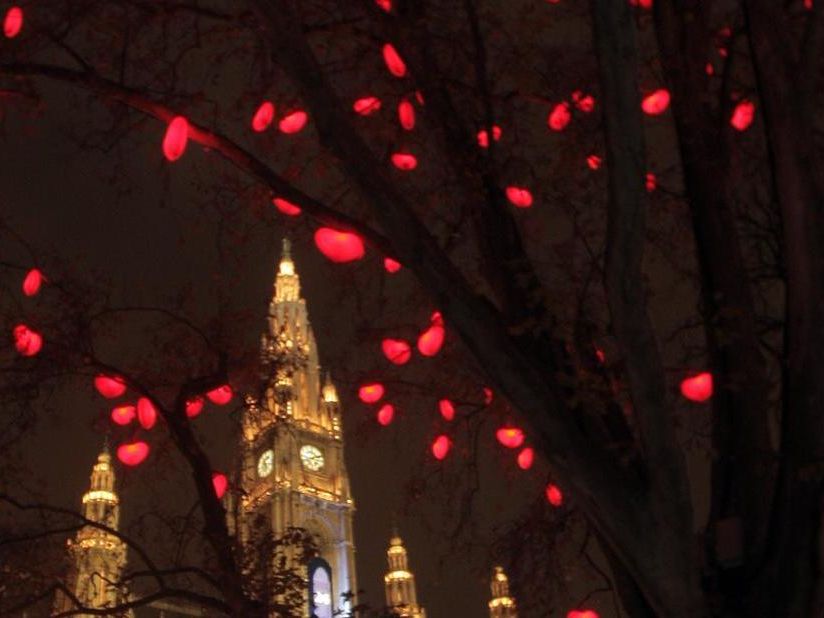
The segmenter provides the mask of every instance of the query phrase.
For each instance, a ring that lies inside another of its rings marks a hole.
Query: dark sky
[[[32,245],[45,269],[93,279],[112,292],[112,303],[161,305],[182,294],[192,308],[192,319],[203,323],[216,318],[217,305],[234,320],[238,346],[256,354],[283,234],[294,237],[294,252],[324,365],[332,370],[343,398],[348,465],[357,507],[355,530],[359,582],[371,603],[382,602],[385,553],[393,517],[397,520],[418,580],[419,599],[431,616],[485,616],[490,562],[483,541],[494,526],[502,523],[544,487],[541,471],[515,484],[512,462],[492,450],[481,462],[482,487],[475,504],[478,546],[470,550],[451,546],[451,527],[455,522],[448,491],[435,488],[411,504],[403,499],[409,480],[438,473],[426,449],[437,424],[435,407],[425,408],[442,386],[418,382],[409,388],[420,396],[397,400],[400,418],[389,429],[378,430],[365,408],[353,398],[355,380],[383,367],[377,352],[377,335],[369,330],[374,316],[388,314],[390,323],[419,323],[432,309],[417,293],[408,273],[386,282],[377,255],[358,266],[330,266],[313,249],[303,222],[284,222],[263,199],[237,189],[217,198],[216,189],[234,179],[223,162],[194,146],[174,166],[163,161],[159,147],[163,126],[149,122],[115,151],[78,149],[73,131],[91,120],[91,127],[107,118],[100,108],[83,109],[64,90],[48,88],[39,111],[8,111],[5,120],[6,133],[0,141],[0,190],[3,218]],[[87,381],[75,381],[44,401],[35,433],[22,446],[31,471],[30,485],[56,504],[77,507],[101,441],[108,405],[93,394]],[[154,509],[167,513],[186,511],[192,500],[178,457],[163,447],[143,467],[120,475],[125,526]],[[203,436],[218,465],[229,469],[234,446],[223,411],[213,410],[202,418]],[[118,332],[108,351],[115,356],[141,341]],[[25,251],[11,243],[3,248],[5,258],[24,264],[29,259]],[[164,363],[144,347],[138,352],[149,363]],[[396,292],[385,286],[396,286],[400,304],[384,300]],[[151,440],[165,445],[160,428]],[[433,379],[424,367],[419,373],[421,380]]]

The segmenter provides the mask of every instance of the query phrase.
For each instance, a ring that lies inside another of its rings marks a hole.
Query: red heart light
[[[599,618],[599,614],[593,610],[572,610],[567,614],[567,618]]]
[[[36,295],[40,289],[44,279],[40,270],[34,268],[29,270],[25,276],[22,285],[22,291],[25,296],[30,297]]]
[[[403,129],[410,131],[414,129],[415,123],[415,110],[411,103],[407,99],[402,99],[398,105],[398,114],[399,122]]]
[[[175,116],[167,126],[162,145],[163,152],[166,158],[171,162],[175,161],[183,155],[186,149],[188,140],[189,126],[187,119],[182,116]]]
[[[500,444],[508,448],[517,448],[521,446],[525,439],[524,433],[520,428],[514,427],[502,427],[497,430],[496,437]]]
[[[276,197],[272,199],[272,201],[276,208],[282,213],[289,216],[295,216],[299,215],[302,211],[300,207],[282,198]]]
[[[194,418],[198,416],[201,412],[205,403],[201,397],[195,397],[195,398],[188,400],[185,405],[185,410],[187,418]]]
[[[305,111],[297,110],[286,115],[280,120],[278,125],[281,132],[285,134],[295,134],[302,130],[308,122],[308,115]]]
[[[256,132],[263,132],[269,127],[274,119],[275,113],[275,107],[273,103],[269,101],[264,101],[258,108],[252,118],[252,129]]]
[[[365,403],[374,403],[380,400],[383,396],[385,391],[383,385],[379,383],[371,383],[363,385],[359,388],[358,395],[361,401]]]
[[[643,112],[649,115],[659,115],[665,112],[669,106],[670,102],[670,94],[668,90],[663,88],[654,91],[645,97],[642,101],[641,105]]]
[[[451,421],[454,419],[455,413],[454,405],[452,403],[449,399],[441,399],[438,403],[441,416],[447,421]]]
[[[521,208],[527,208],[531,206],[533,202],[533,197],[530,191],[525,188],[514,186],[508,186],[506,189],[506,195],[508,200],[515,206]]]
[[[218,500],[222,499],[227,489],[228,485],[228,480],[226,475],[215,471],[212,475],[212,482],[214,490]]]
[[[115,398],[124,394],[126,390],[126,384],[122,377],[118,376],[111,376],[103,374],[99,374],[94,379],[94,385],[99,394],[106,398]]]
[[[709,399],[713,393],[713,378],[711,373],[707,372],[703,372],[693,376],[682,380],[680,388],[682,395],[688,400],[696,402],[703,402]]]
[[[365,251],[364,245],[361,237],[354,233],[337,230],[332,228],[322,227],[315,231],[314,240],[317,248],[323,255],[333,262],[338,263],[346,263],[358,260],[364,257]]]
[[[231,386],[226,384],[206,392],[206,397],[212,402],[217,405],[224,405],[231,401],[233,394]]]
[[[393,274],[397,272],[401,269],[401,264],[397,261],[391,258],[387,257],[384,260],[384,268],[388,273]]]
[[[569,108],[569,104],[566,102],[562,102],[555,105],[547,117],[547,123],[550,129],[554,131],[560,131],[564,130],[571,120],[571,114]]]
[[[385,404],[378,410],[377,417],[378,422],[383,426],[387,426],[392,422],[394,415],[394,406],[391,404]]]
[[[117,450],[117,458],[124,464],[130,466],[134,466],[138,465],[144,461],[150,452],[150,447],[145,441],[137,441],[130,443],[125,443],[120,445]]]
[[[19,324],[14,327],[12,332],[15,343],[15,348],[20,355],[27,357],[35,356],[42,349],[43,340],[41,335],[24,324]]]
[[[150,399],[146,397],[142,397],[138,399],[137,406],[137,416],[139,424],[145,429],[148,430],[152,429],[156,423],[157,417],[157,411],[154,405]]]
[[[417,347],[420,353],[424,356],[431,357],[436,355],[440,350],[443,344],[445,335],[445,330],[440,312],[434,312],[431,318],[431,325],[419,337],[417,341]]]
[[[132,405],[121,405],[123,406],[118,406],[112,409],[111,414],[111,421],[120,426],[125,426],[131,423],[134,419],[136,415],[136,408]]]
[[[523,470],[527,470],[531,468],[533,464],[534,458],[534,452],[532,448],[528,447],[522,450],[519,454],[517,458],[517,463],[519,467]]]
[[[546,486],[545,494],[547,501],[553,506],[557,508],[561,506],[563,502],[563,495],[560,489],[557,485],[551,483]]]
[[[382,340],[382,349],[383,353],[388,360],[394,364],[399,365],[404,365],[411,359],[411,347],[407,340],[386,338]]]
[[[354,111],[358,114],[364,116],[370,115],[381,109],[381,100],[374,96],[368,96],[357,99],[354,103],[353,106]]]
[[[481,129],[477,134],[477,139],[478,145],[482,148],[489,148],[489,132],[485,129]],[[492,136],[494,141],[499,141],[502,135],[502,131],[500,127],[496,125],[493,125],[492,130]]]
[[[5,36],[10,39],[16,37],[22,29],[24,18],[23,10],[17,6],[12,6],[6,13],[3,22],[3,31]]]
[[[443,460],[448,454],[452,444],[448,436],[442,434],[435,438],[432,444],[431,449],[433,456],[438,460]]]
[[[405,76],[407,71],[406,66],[404,62],[392,44],[386,43],[382,49],[383,58],[389,72],[393,75],[400,78]]]
[[[392,153],[391,158],[392,164],[398,169],[404,171],[410,171],[415,169],[418,164],[417,158],[413,155],[408,153]]]
[[[750,100],[742,100],[735,106],[730,119],[730,123],[737,131],[745,131],[753,123],[755,111],[755,106]]]

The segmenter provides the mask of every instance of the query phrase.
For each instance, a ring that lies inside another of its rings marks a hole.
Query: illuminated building
[[[67,588],[84,607],[98,609],[114,606],[123,601],[124,595],[109,582],[118,582],[126,561],[126,544],[109,530],[86,524],[78,531],[74,539],[69,539],[68,546],[72,564],[67,581]],[[119,498],[115,491],[115,476],[110,453],[106,445],[93,466],[89,489],[82,497],[82,514],[87,520],[117,531],[119,524]],[[76,607],[66,594],[58,593],[55,603],[56,611],[66,611]],[[88,614],[77,614],[84,617]]]
[[[291,528],[302,528],[313,534],[318,543],[319,556],[308,565],[309,589],[307,615],[328,618],[338,609],[346,610],[353,603],[341,602],[341,594],[356,592],[355,551],[352,528],[354,505],[345,463],[340,407],[336,390],[328,375],[321,381],[318,353],[305,302],[300,293],[300,281],[293,262],[288,241],[284,240],[283,248],[268,314],[268,326],[261,339],[261,364],[264,383],[260,400],[247,395],[242,421],[241,468],[242,500],[237,511],[237,533],[246,545],[255,544],[261,519],[266,531],[279,539]]]
[[[387,557],[389,570],[384,577],[385,583],[386,604],[396,615],[405,618],[426,618],[425,608],[418,606],[414,574],[409,570],[407,553],[401,538],[396,532],[390,541],[390,545],[387,551]]]
[[[517,611],[515,599],[510,596],[508,579],[502,567],[496,565],[491,582],[491,591],[492,597],[488,604],[490,618],[517,618]]]

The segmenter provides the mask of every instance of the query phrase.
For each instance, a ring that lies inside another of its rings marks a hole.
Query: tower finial
[[[291,260],[291,245],[290,240],[285,236],[282,240],[282,252],[281,259]]]

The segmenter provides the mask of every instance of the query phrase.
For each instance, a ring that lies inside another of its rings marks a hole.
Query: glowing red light
[[[281,119],[278,124],[280,131],[285,134],[295,134],[302,130],[308,122],[308,115],[305,111],[297,110],[288,114]]]
[[[483,387],[484,401],[485,404],[488,405],[492,403],[494,397],[494,393],[492,389],[488,387]]]
[[[388,360],[394,364],[399,365],[404,365],[411,359],[411,347],[407,340],[386,338],[382,342],[382,349],[383,353]]]
[[[415,111],[413,105],[408,100],[404,99],[398,104],[398,114],[399,122],[404,129],[410,131],[415,128]]]
[[[228,480],[226,475],[215,471],[212,475],[212,482],[215,493],[218,500],[222,499],[228,487]]]
[[[392,44],[386,43],[382,49],[383,58],[389,72],[393,75],[400,78],[405,76],[407,71],[406,66],[404,62]]]
[[[202,411],[204,404],[203,398],[199,397],[195,397],[195,398],[188,400],[185,405],[185,410],[187,418],[194,418],[198,416]]]
[[[687,399],[694,402],[703,402],[708,400],[713,394],[713,378],[711,373],[707,372],[703,372],[693,376],[682,380],[680,387],[681,393]]]
[[[714,68],[711,62],[707,62],[705,66],[705,71],[706,75],[711,76],[714,74]]]
[[[518,466],[523,470],[527,470],[531,468],[533,464],[534,458],[534,452],[532,448],[528,447],[525,448],[518,454],[517,461]]]
[[[124,464],[130,466],[134,466],[138,465],[144,461],[148,455],[150,451],[149,445],[143,441],[138,441],[130,443],[125,443],[120,445],[117,450],[117,458]]]
[[[814,1],[812,0],[804,0],[803,5],[806,10],[812,10],[814,6]]]
[[[587,609],[588,610],[572,610],[567,614],[567,618],[599,618],[599,615],[596,611]],[[651,6],[652,0],[648,0],[650,8]]]
[[[575,90],[571,96],[576,108],[583,113],[590,113],[594,110],[595,104],[595,100],[593,96],[588,94],[584,95],[581,90]]]
[[[279,197],[274,197],[272,201],[276,208],[282,213],[288,216],[295,216],[299,215],[302,211],[300,207],[291,202]]]
[[[651,172],[648,172],[645,177],[645,187],[647,192],[652,192],[656,190],[657,184],[657,179],[655,174]]]
[[[441,416],[447,421],[453,421],[455,414],[455,409],[453,403],[448,399],[441,399],[438,403]]]
[[[360,386],[358,393],[358,396],[362,402],[370,404],[379,401],[383,396],[385,391],[383,385],[379,383],[371,383]]]
[[[21,356],[30,357],[35,356],[42,349],[43,340],[41,335],[24,324],[19,324],[14,327],[12,332],[15,343],[15,347],[17,351]]]
[[[599,348],[595,348],[595,353],[597,360],[602,364],[606,363],[605,362],[606,358],[605,354],[603,350]]]
[[[372,96],[366,96],[368,97],[363,97],[356,100],[353,105],[353,110],[358,114],[364,116],[370,115],[380,110],[382,104],[379,98]]]
[[[391,258],[387,257],[384,260],[384,268],[388,273],[393,274],[397,272],[401,269],[401,264],[397,261]]]
[[[592,170],[598,170],[601,166],[602,162],[602,158],[597,155],[589,155],[587,158],[587,163],[588,167]]]
[[[123,405],[114,407],[111,412],[111,419],[116,425],[125,426],[131,423],[135,419],[136,413],[136,408],[132,405]]]
[[[505,191],[508,200],[515,206],[521,208],[527,208],[531,206],[533,202],[533,197],[530,191],[525,188],[514,186],[508,186]]]
[[[36,295],[40,289],[44,279],[40,270],[35,268],[28,271],[23,280],[22,287],[23,294],[28,297]]]
[[[314,235],[314,240],[317,248],[324,256],[333,262],[338,263],[345,263],[354,261],[363,258],[365,251],[364,245],[362,239],[357,235],[353,233],[341,231],[330,228],[319,228]]]
[[[479,146],[483,148],[488,148],[489,144],[489,135],[486,129],[481,129],[477,134],[477,141]],[[492,130],[492,136],[494,141],[499,141],[502,135],[502,131],[500,127],[496,125],[493,125]]]
[[[414,155],[406,153],[393,153],[391,156],[391,161],[396,168],[403,171],[410,171],[415,169],[418,163],[417,159]]]
[[[124,394],[126,390],[126,385],[122,377],[99,374],[94,379],[94,385],[99,394],[106,398],[116,398]]]
[[[653,0],[629,0],[629,4],[632,6],[636,6],[647,10],[651,9],[653,5]]]
[[[499,443],[508,448],[517,448],[521,446],[525,439],[524,433],[520,428],[514,427],[502,427],[497,430],[496,437]]]
[[[449,452],[452,444],[448,436],[442,434],[435,438],[431,446],[431,450],[434,457],[439,461],[445,459]]]
[[[9,8],[4,17],[3,26],[4,35],[10,39],[16,37],[22,29],[24,18],[23,10],[18,6],[14,6]]]
[[[234,394],[233,393],[231,386],[226,384],[206,392],[206,397],[213,403],[217,405],[224,405],[230,402]]]
[[[547,122],[549,128],[555,131],[561,131],[569,124],[571,117],[568,102],[562,102],[555,105],[548,115]]]
[[[730,119],[730,124],[739,131],[745,131],[753,123],[755,111],[755,106],[750,100],[742,100],[735,106]]]
[[[377,420],[380,425],[385,426],[389,425],[392,421],[394,417],[394,406],[391,404],[385,404],[378,410],[377,415]]]
[[[139,424],[145,429],[148,430],[152,429],[156,423],[157,417],[157,411],[151,400],[145,397],[138,398],[137,407],[137,416]]]
[[[258,108],[252,118],[252,127],[255,132],[263,132],[269,127],[274,119],[275,113],[275,107],[273,103],[269,101],[264,101]]]
[[[436,355],[440,350],[443,344],[445,335],[445,329],[439,313],[436,313],[438,319],[432,319],[430,327],[421,333],[417,341],[417,350],[424,356],[431,357]]]
[[[181,157],[185,152],[188,140],[189,125],[187,119],[182,116],[176,116],[171,121],[167,127],[163,140],[162,147],[165,157],[171,162],[175,161]]]
[[[391,12],[392,8],[392,0],[375,0],[376,4],[385,11],[387,12]]]
[[[670,94],[668,90],[663,88],[655,91],[646,96],[642,101],[641,105],[643,112],[649,115],[659,115],[665,112],[669,106],[670,100]]]
[[[551,483],[546,486],[545,494],[547,500],[553,507],[560,507],[563,502],[563,495],[559,487]]]

